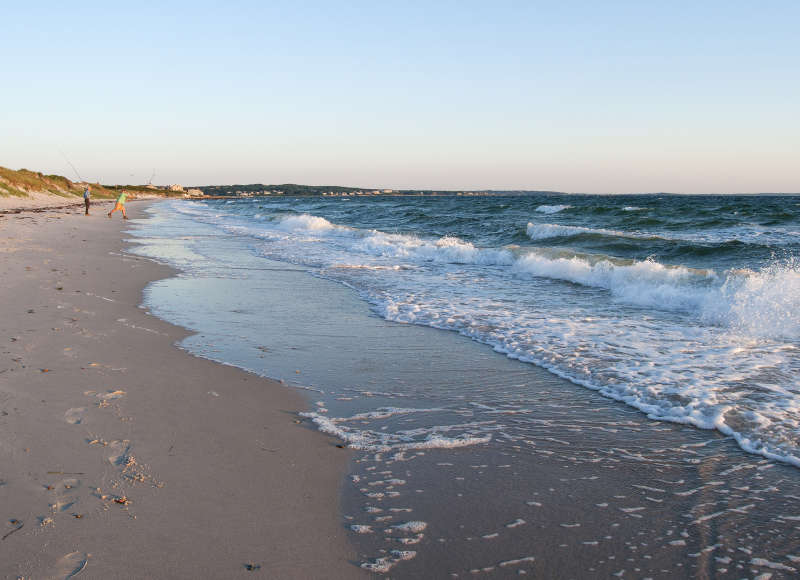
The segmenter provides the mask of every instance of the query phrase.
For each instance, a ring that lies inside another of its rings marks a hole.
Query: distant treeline
[[[195,186],[208,196],[241,196],[280,195],[293,197],[306,196],[341,195],[426,195],[436,196],[457,195],[519,195],[554,194],[559,192],[543,191],[521,191],[477,190],[395,190],[338,186],[320,186],[293,184],[268,185],[264,184],[237,184],[233,185]]]
[[[354,193],[362,190],[358,188],[338,186],[317,186],[293,184],[268,185],[262,184],[253,184],[241,185],[237,184],[235,185],[199,186],[196,188],[203,191],[205,195],[222,196],[227,196],[240,195],[244,193],[255,195],[262,195],[266,194],[277,195],[297,196],[320,195],[331,192],[338,193]]]

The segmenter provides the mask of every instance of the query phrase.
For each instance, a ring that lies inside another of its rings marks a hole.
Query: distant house
[[[204,192],[202,190],[195,188],[191,188],[185,191],[188,196],[203,196]]]
[[[179,184],[173,184],[168,187],[169,192],[170,191],[181,192],[184,192],[184,188]]]

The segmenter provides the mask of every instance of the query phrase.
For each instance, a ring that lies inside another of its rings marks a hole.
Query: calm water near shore
[[[556,198],[260,199],[197,202],[171,201],[152,206],[150,219],[135,223],[136,252],[172,263],[184,273],[150,285],[145,303],[157,315],[198,332],[181,345],[192,352],[307,388],[313,405],[306,421],[361,451],[343,495],[343,525],[351,528],[365,567],[400,577],[537,574],[541,577],[676,577],[790,577],[800,566],[800,491],[798,405],[800,275],[796,260],[800,230],[799,198],[565,196]]]

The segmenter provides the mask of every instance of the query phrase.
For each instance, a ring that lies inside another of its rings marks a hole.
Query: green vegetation
[[[54,195],[65,199],[65,203],[82,200],[82,195],[87,182],[74,182],[64,176],[56,175],[49,175],[24,169],[14,170],[0,166],[0,197],[15,197],[24,198],[36,194]],[[98,183],[90,183],[92,199],[112,199],[117,197],[123,188],[131,197],[142,196],[182,197],[185,192],[181,191],[173,191],[141,185],[102,185]]]
[[[361,188],[337,186],[319,186],[292,184],[269,185],[263,184],[237,184],[233,185],[196,186],[208,196],[260,196],[264,195],[273,196],[301,197],[310,196],[336,195],[373,196],[377,195],[414,196],[462,196],[485,195],[502,195],[506,196],[557,193],[546,191],[512,191],[478,190],[463,191],[451,190],[385,190],[373,188]]]
[[[103,187],[109,190],[116,197],[122,189],[129,193],[127,194],[140,195],[145,195],[150,196],[155,195],[165,197],[183,197],[185,192],[181,191],[173,191],[157,188],[149,187],[145,185],[104,185]]]
[[[83,192],[84,184],[73,182],[63,176],[53,175],[45,175],[39,172],[35,172],[25,169],[13,170],[0,166],[0,196],[6,197],[10,196],[27,197],[32,193],[39,193],[55,195],[66,198],[81,197]],[[109,198],[114,196],[113,192],[99,184],[91,184],[93,197],[100,198]]]
[[[330,195],[455,195],[459,192],[453,191],[409,190],[377,190],[373,188],[362,188],[324,185],[320,186],[293,184],[278,184],[274,185],[258,184],[237,184],[233,185],[205,186],[196,186],[208,196],[273,195],[295,197]]]
[[[321,186],[294,184],[267,185],[263,184],[238,184],[234,185],[197,186],[206,196],[260,196],[264,195],[294,197],[333,195],[364,196],[384,195],[431,196],[472,195],[526,195],[555,192],[527,191],[505,191],[391,190],[377,190],[373,188],[360,188],[340,186]],[[70,199],[82,196],[85,183],[72,181],[65,177],[57,175],[47,175],[25,169],[13,170],[0,166],[0,197],[16,196],[25,198],[34,193],[55,195]],[[123,188],[133,197],[141,196],[181,197],[185,196],[186,191],[174,191],[143,185],[109,185],[91,184],[93,198],[115,198]]]
[[[241,195],[242,193],[256,195],[268,194],[273,195],[299,196],[320,195],[324,193],[334,192],[339,194],[344,193],[353,193],[361,190],[359,188],[338,186],[318,186],[291,184],[268,185],[260,184],[254,184],[238,185],[202,186],[196,188],[203,191],[205,195],[214,196],[230,196]]]

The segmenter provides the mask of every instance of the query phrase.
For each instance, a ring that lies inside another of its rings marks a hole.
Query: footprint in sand
[[[81,485],[81,481],[73,478],[66,478],[54,484],[46,486],[46,489],[51,492],[52,496],[50,507],[53,512],[62,512],[67,510],[74,506],[77,502],[75,494]]]
[[[59,498],[49,505],[50,508],[53,513],[58,513],[66,511],[73,507],[77,502],[77,501],[71,498]]]
[[[3,530],[2,536],[0,536],[0,541],[5,540],[14,533],[18,531],[24,527],[24,523],[20,520],[16,518],[12,518],[6,521],[7,526],[6,528],[8,531]]]
[[[105,392],[98,393],[94,391],[86,391],[84,394],[88,396],[93,396],[100,400],[95,404],[99,408],[105,408],[112,407],[115,400],[123,397],[127,394],[122,390],[115,390],[113,391],[109,390]]]
[[[72,552],[60,558],[56,563],[55,568],[52,573],[48,576],[48,580],[68,580],[75,577],[83,571],[87,566],[89,558],[89,554],[81,552]]]
[[[57,494],[74,493],[81,485],[81,481],[77,479],[73,478],[65,478],[47,488]]]
[[[83,420],[83,414],[87,411],[87,407],[78,407],[76,408],[70,408],[65,412],[64,417],[67,422],[71,424],[81,424]]]
[[[128,462],[130,447],[130,440],[116,440],[109,443],[107,446],[106,458],[112,465],[123,466]]]

